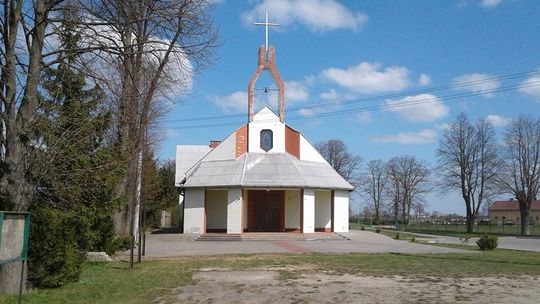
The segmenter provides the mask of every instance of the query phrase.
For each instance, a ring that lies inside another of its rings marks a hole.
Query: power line
[[[364,112],[368,112],[387,109],[397,108],[415,105],[435,102],[442,99],[447,100],[452,100],[483,95],[500,92],[510,91],[530,87],[540,86],[540,81],[536,82],[533,82],[526,84],[502,86],[496,89],[488,89],[470,93],[461,93],[443,96],[441,97],[432,97],[411,101],[389,104],[376,105],[342,110],[319,113],[315,113],[311,115],[300,115],[289,117],[291,121],[315,118],[344,115],[348,114]],[[184,125],[172,127],[169,129],[182,129],[207,128],[227,126],[244,124],[247,122],[245,121],[236,121],[208,124],[204,124]]]
[[[533,75],[540,75],[540,71],[538,70],[529,71],[523,72],[491,77],[473,81],[461,82],[448,85],[434,87],[423,89],[413,90],[405,92],[388,94],[357,99],[343,100],[336,100],[332,102],[309,105],[299,106],[287,108],[287,111],[299,111],[303,109],[318,109],[328,107],[360,103],[405,97],[410,95],[427,94],[445,90],[456,89],[465,89],[466,87],[498,81],[521,78]],[[228,115],[207,116],[179,119],[174,119],[162,121],[164,123],[195,122],[245,117],[245,114],[226,114]],[[223,123],[217,123],[209,125],[222,125]]]

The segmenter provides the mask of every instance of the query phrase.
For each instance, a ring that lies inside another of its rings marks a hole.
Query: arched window
[[[267,129],[263,129],[260,133],[260,145],[261,149],[267,152],[273,148],[273,134],[272,130]]]

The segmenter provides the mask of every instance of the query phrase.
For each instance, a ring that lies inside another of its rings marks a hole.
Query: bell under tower
[[[253,121],[254,113],[254,97],[255,84],[260,75],[264,70],[268,70],[271,74],[278,91],[278,113],[280,121],[284,123],[285,107],[285,89],[283,80],[277,69],[275,62],[275,50],[274,46],[268,46],[268,26],[278,26],[279,24],[268,22],[268,13],[265,13],[265,23],[255,23],[255,25],[265,25],[265,45],[260,46],[258,54],[258,66],[248,84],[248,120],[249,122]]]

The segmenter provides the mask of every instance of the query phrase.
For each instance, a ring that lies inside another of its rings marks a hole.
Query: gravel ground
[[[177,303],[369,303],[516,303],[537,303],[540,296],[540,278],[531,276],[505,277],[460,278],[413,277],[395,276],[336,275],[322,273],[311,273],[297,277],[288,277],[275,270],[234,271],[228,270],[204,269],[195,275],[195,284],[175,289]]]

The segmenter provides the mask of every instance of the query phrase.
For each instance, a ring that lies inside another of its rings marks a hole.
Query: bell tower
[[[260,75],[264,70],[268,70],[271,74],[278,91],[278,112],[280,121],[284,123],[285,93],[285,89],[283,80],[276,67],[275,60],[275,50],[274,46],[268,46],[268,30],[269,26],[277,26],[280,24],[274,23],[268,23],[268,12],[265,15],[265,22],[255,23],[255,25],[265,25],[265,45],[260,46],[258,54],[258,65],[256,70],[249,82],[248,89],[248,120],[249,122],[253,121],[254,113],[254,90],[255,84]]]

